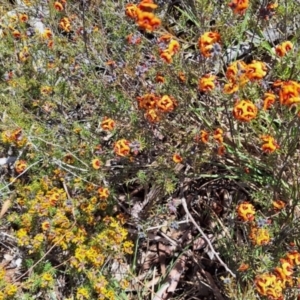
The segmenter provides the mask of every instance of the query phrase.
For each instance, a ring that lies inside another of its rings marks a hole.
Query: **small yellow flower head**
[[[178,153],[176,153],[172,156],[174,157],[172,158],[175,163],[180,163],[184,160],[183,159]]]
[[[98,158],[96,158],[92,160],[92,167],[96,170],[100,169],[102,163],[101,162]]]
[[[16,285],[12,284],[11,285],[10,283],[6,285],[4,293],[8,296],[10,297],[14,296],[17,292],[17,290],[18,290]]]
[[[19,60],[22,62],[26,62],[28,60],[29,56],[30,56],[28,47],[26,46],[24,46],[22,50],[19,53]]]
[[[89,293],[87,289],[88,288],[80,287],[82,288],[78,288],[77,291],[76,295],[76,299],[80,300],[84,299],[88,299],[89,297]]]
[[[237,213],[240,219],[244,221],[252,221],[254,220],[255,210],[254,206],[250,203],[246,201],[238,205],[237,209]]]
[[[48,94],[52,93],[53,90],[52,87],[48,86],[45,86],[41,87],[40,91],[42,95],[50,95]]]

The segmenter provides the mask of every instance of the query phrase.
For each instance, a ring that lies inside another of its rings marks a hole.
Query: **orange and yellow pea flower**
[[[178,41],[172,39],[169,44],[167,49],[171,55],[174,55],[176,53],[180,50],[180,46]]]
[[[273,137],[269,135],[265,135],[261,136],[261,138],[264,143],[262,146],[262,150],[266,153],[271,153],[275,151],[277,149],[279,149],[279,146]]]
[[[103,121],[101,123],[101,128],[104,130],[112,131],[115,127],[115,122],[114,120],[110,118],[104,117]]]
[[[174,157],[172,158],[175,163],[180,163],[184,160],[183,159],[178,153],[176,153],[172,156]]]
[[[233,11],[236,14],[244,14],[249,5],[249,0],[232,0],[228,5]]]
[[[250,64],[247,65],[246,70],[246,75],[248,79],[252,81],[257,80],[261,80],[267,74],[267,70],[266,65],[262,62],[253,60]]]
[[[297,82],[290,80],[288,81],[278,81],[273,84],[273,86],[278,87],[280,87],[279,94],[279,96],[280,104],[288,106],[290,106],[296,103],[300,103],[300,84]]]
[[[140,109],[147,109],[145,110],[154,109],[156,106],[156,104],[159,98],[159,97],[154,94],[148,93],[150,94],[146,94],[143,96],[138,96],[137,98],[138,104]]]
[[[236,102],[233,111],[233,116],[238,120],[244,122],[248,122],[255,118],[257,115],[258,110],[256,106],[249,100],[240,100]]]
[[[98,193],[101,200],[106,199],[108,198],[110,193],[108,188],[105,188],[101,187],[98,189]]]
[[[220,144],[224,143],[223,142],[223,130],[221,128],[217,128],[214,132],[213,136],[214,140],[218,142]]]
[[[241,272],[246,271],[248,268],[249,270],[249,264],[242,263],[237,270]]]
[[[165,61],[165,62],[169,64],[172,63],[172,55],[169,51],[168,49],[161,51],[160,54],[161,59]]]
[[[125,12],[126,16],[127,16],[132,19],[136,19],[137,17],[137,5],[130,3],[128,3],[125,8]]]
[[[268,110],[274,103],[276,99],[276,95],[275,94],[271,92],[268,92],[264,94],[264,103],[263,108],[264,110]]]
[[[62,3],[58,1],[56,1],[53,5],[55,10],[60,12],[64,10],[64,7]]]
[[[121,157],[128,156],[130,153],[130,149],[129,144],[131,143],[125,139],[120,139],[122,140],[118,140],[114,145],[114,152],[119,156],[123,156]]]
[[[275,51],[277,55],[281,57],[285,56],[287,52],[291,51],[293,49],[293,45],[290,41],[286,41],[282,43],[281,44],[276,46]]]
[[[137,7],[141,10],[147,12],[151,12],[159,6],[157,5],[151,0],[144,0],[140,2]]]
[[[18,174],[22,173],[23,172],[24,172],[27,167],[27,165],[26,161],[22,160],[18,160],[15,164],[15,169]]]
[[[201,130],[200,133],[200,137],[201,141],[205,144],[208,143],[209,137],[209,133],[207,131],[203,130]]]
[[[277,211],[282,210],[286,205],[286,203],[284,201],[280,200],[275,200],[272,202],[273,208]]]
[[[139,10],[137,10],[137,25],[138,25],[140,29],[148,31],[153,31],[157,29],[161,24],[161,20],[152,13],[150,12],[146,12]]]
[[[255,214],[255,210],[254,206],[250,203],[246,201],[238,205],[237,210],[238,217],[243,221],[253,221],[254,219]]]
[[[164,112],[170,112],[174,110],[177,105],[177,104],[176,100],[172,97],[167,95],[164,95],[158,100],[156,104],[158,109],[159,109]]]
[[[206,32],[199,38],[198,42],[198,46],[202,55],[206,57],[210,57],[212,56],[213,44],[220,43],[220,38],[221,40],[220,34],[216,32]]]
[[[259,246],[268,244],[270,241],[271,240],[269,231],[265,228],[259,228],[255,226],[254,225],[251,229],[249,236],[249,237],[254,245],[258,245]]]
[[[148,109],[145,114],[145,117],[149,122],[154,123],[159,122],[160,120],[160,115],[157,109],[155,108],[150,108],[152,109]]]
[[[64,17],[60,20],[59,25],[59,26],[63,31],[67,32],[70,32],[71,30],[71,25],[70,21],[68,17]]]
[[[203,92],[207,92],[213,90],[215,87],[215,81],[217,77],[215,75],[207,74],[206,73],[198,82],[198,86],[199,90]]]

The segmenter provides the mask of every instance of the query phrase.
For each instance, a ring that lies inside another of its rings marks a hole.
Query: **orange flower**
[[[130,3],[129,2],[126,6],[125,11],[126,16],[127,16],[132,19],[136,19],[137,17],[137,9],[138,11],[137,5]]]
[[[206,144],[207,142],[208,144],[209,134],[207,131],[203,130],[201,130],[200,134],[200,138],[202,142]]]
[[[54,9],[58,11],[63,11],[64,9],[64,8],[63,4],[57,1],[54,3]]]
[[[171,53],[167,50],[163,50],[162,52],[161,50],[160,57],[167,63],[172,63],[172,57]]]
[[[276,277],[274,274],[266,273],[262,273],[264,274],[258,275],[255,278],[255,283],[257,291],[262,295],[266,296],[272,291],[273,291],[276,285],[277,278]],[[280,287],[276,289],[277,294],[276,295],[281,293],[282,289],[280,289]],[[278,298],[273,298],[276,299],[280,299]]]
[[[177,105],[176,100],[172,97],[165,95],[164,94],[157,102],[157,108],[158,108],[164,112],[170,112],[174,110]]]
[[[215,88],[215,84],[214,81],[215,81],[217,77],[215,75],[207,74],[200,79],[199,79],[198,83],[198,87],[200,91],[207,92],[213,90]]]
[[[264,94],[264,103],[263,108],[264,110],[268,110],[274,103],[276,99],[276,95],[275,94],[271,92],[268,92]]]
[[[182,72],[178,72],[178,77],[181,82],[185,82],[186,80],[185,74]]]
[[[245,72],[247,65],[244,61],[235,61],[228,66],[226,72],[226,78],[232,83],[239,83],[239,85],[243,86],[248,80],[245,75]]]
[[[23,14],[19,14],[19,18],[20,22],[24,23],[28,21],[28,15],[24,13]]]
[[[268,230],[264,228],[259,228],[255,226],[254,225],[251,229],[249,237],[254,245],[258,245],[259,246],[268,244],[270,241],[270,235]]]
[[[221,128],[217,128],[214,132],[213,138],[220,144],[224,143],[223,142],[223,130]]]
[[[169,44],[167,49],[170,54],[173,55],[179,51],[180,47],[179,42],[175,40],[171,40]]]
[[[241,101],[237,101],[234,107],[233,111],[233,115],[236,119],[244,122],[248,122],[255,118],[257,114],[257,108],[251,101],[247,100],[239,100]]]
[[[172,158],[175,163],[180,163],[184,160],[183,159],[179,154],[175,153],[173,156],[173,158]]]
[[[68,17],[65,17],[61,19],[59,23],[59,27],[63,30],[67,32],[70,32],[71,30],[71,26],[70,21]]]
[[[237,209],[237,213],[240,219],[241,219],[244,221],[252,221],[254,220],[255,210],[254,206],[250,203],[246,201],[238,205]]]
[[[278,210],[282,210],[286,205],[286,203],[280,200],[276,200],[272,202],[273,206],[274,209],[280,211]]]
[[[212,56],[213,44],[220,43],[220,37],[219,33],[215,32],[205,32],[199,39],[198,41],[198,45],[201,53],[206,57],[208,57]]]
[[[47,40],[51,39],[53,36],[51,29],[47,28],[43,31],[42,35],[42,39],[43,38]]]
[[[13,37],[16,39],[22,38],[21,37],[21,32],[20,34],[19,30],[14,30],[12,33]]]
[[[114,145],[114,152],[118,155],[124,157],[124,156],[128,156],[130,152],[129,141],[128,141],[125,139],[120,139],[122,140],[118,140]]]
[[[262,138],[263,142],[265,142],[262,146],[262,150],[267,153],[271,153],[275,151],[277,149],[279,149],[279,145],[277,143],[274,138],[269,135],[264,135],[260,137]]]
[[[245,271],[249,268],[249,264],[242,263],[238,269],[237,270],[241,272]]]
[[[159,97],[154,94],[145,94],[145,95],[140,97],[140,96],[137,97],[138,103],[140,109],[146,109],[146,110],[155,108],[156,106],[157,100],[158,102]]]
[[[115,122],[114,120],[110,118],[104,117],[103,121],[101,122],[101,126],[103,130],[107,130],[109,131],[113,130],[115,126]]]
[[[284,275],[287,276],[287,277],[292,275],[293,273],[293,265],[286,259],[280,259],[281,264]]]
[[[102,163],[101,162],[98,158],[96,158],[92,160],[92,167],[97,170],[100,168]]]
[[[156,4],[154,4],[152,0],[145,0],[141,1],[137,7],[141,10],[147,12],[151,12],[158,7]]]
[[[277,46],[276,45],[275,51],[277,55],[281,57],[285,56],[287,52],[291,51],[293,47],[293,45],[290,41],[286,41],[281,44]]]
[[[144,30],[153,31],[158,28],[161,24],[161,20],[152,13],[150,12],[145,12],[138,10],[137,13],[137,23],[140,28],[140,29]]]
[[[130,44],[135,45],[139,44],[141,41],[141,36],[137,36],[132,33],[130,34],[126,37],[127,42]]]
[[[25,171],[25,170],[27,166],[27,165],[26,161],[22,160],[18,160],[15,164],[15,169],[18,174],[19,174]]]
[[[232,0],[232,2],[228,4],[231,9],[232,9],[235,14],[241,14],[245,13],[245,12],[249,5],[249,1],[247,0]]]
[[[100,199],[101,199],[103,200],[108,198],[110,193],[109,194],[109,190],[110,189],[101,187],[98,189],[98,193],[100,197]]]
[[[159,83],[164,83],[165,81],[165,80],[164,76],[159,73],[157,73],[155,79],[156,82]]]
[[[287,259],[291,264],[292,265],[300,265],[300,253],[296,251],[292,251],[290,252],[286,255]]]
[[[159,114],[157,110],[157,109],[154,108],[152,109],[147,110],[145,114],[145,118],[152,123],[159,122],[160,118]]]
[[[226,150],[224,145],[220,145],[222,146],[218,147],[218,152],[217,152],[219,156],[223,156],[225,154],[225,150]]]
[[[226,94],[230,94],[234,93],[239,90],[239,85],[234,83],[235,82],[231,82],[226,84],[225,84],[223,89],[223,93]]]
[[[281,82],[277,82],[276,81],[276,86],[280,86],[281,88],[279,92],[279,99],[281,104],[289,106],[295,103],[299,103],[300,101],[299,96],[300,98],[300,84],[294,81],[290,80],[291,81]],[[275,84],[275,83],[273,84],[274,86]]]
[[[164,34],[158,38],[158,42],[160,43],[163,42],[167,42],[171,40],[173,36],[171,34],[167,33],[165,34]]]
[[[28,48],[26,45],[21,52],[20,50],[19,57],[20,61],[23,62],[27,61],[30,55],[28,49]]]
[[[246,75],[249,80],[259,80],[263,78],[266,74],[267,69],[264,63],[259,61],[252,61],[252,63],[248,64],[246,68]]]

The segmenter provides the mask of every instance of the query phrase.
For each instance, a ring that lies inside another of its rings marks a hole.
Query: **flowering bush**
[[[150,299],[154,297],[184,299],[199,298],[258,299],[299,299],[300,268],[299,231],[299,153],[300,118],[299,43],[297,38],[300,9],[297,1],[162,1],[149,0],[133,1],[37,1],[23,0],[0,3],[0,53],[1,59],[0,82],[0,220],[0,299]],[[201,273],[203,285],[215,287],[205,294],[198,277]]]

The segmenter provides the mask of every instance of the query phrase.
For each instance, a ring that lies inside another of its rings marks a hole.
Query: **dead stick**
[[[185,198],[183,198],[181,199],[183,207],[187,215],[190,219],[191,221],[198,230],[202,236],[203,238],[207,243],[211,251],[215,256],[221,265],[235,278],[236,276],[228,267],[223,261],[218,254],[214,249],[209,239],[199,226],[197,224],[192,216],[188,210]]]

